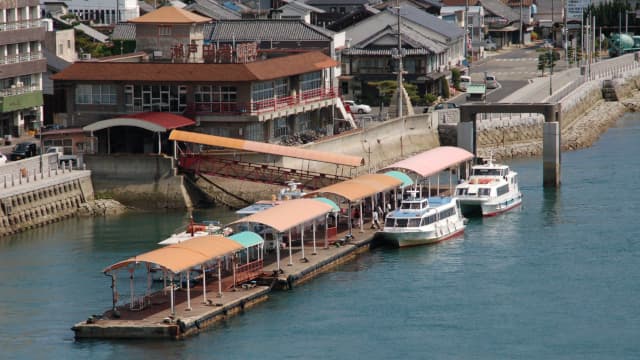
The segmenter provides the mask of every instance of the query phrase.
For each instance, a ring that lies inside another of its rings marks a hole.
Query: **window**
[[[67,40],[67,49],[71,49],[71,40]]]
[[[318,71],[318,72],[309,73],[300,75],[300,90],[302,97],[316,96],[320,94],[316,94],[317,90],[322,89],[322,72]]]
[[[76,104],[97,104],[116,105],[117,98],[116,93],[116,86],[107,84],[79,84],[76,88]]]
[[[158,28],[158,35],[161,36],[171,36],[172,32],[172,30],[171,26],[163,25],[159,25]]]
[[[261,141],[265,140],[264,139],[264,130],[263,123],[259,123],[258,122],[247,125],[245,128],[245,133],[244,138],[248,140]]]
[[[195,87],[195,102],[197,111],[210,112],[225,112],[236,111],[237,107],[236,103],[237,97],[237,89],[233,86],[223,86],[202,85]]]
[[[125,85],[125,104],[128,111],[161,111],[179,113],[185,112],[187,88],[183,85]]]
[[[275,138],[276,137],[283,136],[288,134],[288,128],[286,120],[286,118],[278,118],[273,121],[274,129],[273,133]]]
[[[59,44],[58,47],[58,55],[62,55],[63,53],[63,44]]]

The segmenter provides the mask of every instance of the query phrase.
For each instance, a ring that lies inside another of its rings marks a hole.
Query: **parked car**
[[[487,74],[485,78],[486,88],[489,89],[494,89],[498,87],[498,83],[497,79],[494,75],[490,74]]]
[[[8,161],[7,156],[2,153],[0,153],[0,165],[2,165],[6,163]]]
[[[349,100],[344,101],[344,102],[346,106],[347,104],[351,113],[356,113],[361,114],[370,113],[372,108],[368,105],[364,104],[356,104],[355,101]]]
[[[470,76],[462,75],[461,77],[460,75],[459,90],[462,91],[466,91],[468,87],[468,86],[471,82],[471,78]]]
[[[37,144],[33,142],[24,142],[16,145],[10,154],[10,160],[14,161],[23,159],[37,155]]]
[[[454,103],[448,103],[444,102],[446,103],[440,103],[436,105],[435,104],[434,110],[455,109],[459,108],[458,107],[458,105]]]
[[[483,46],[486,51],[496,51],[497,49],[497,45],[490,39],[485,39]]]

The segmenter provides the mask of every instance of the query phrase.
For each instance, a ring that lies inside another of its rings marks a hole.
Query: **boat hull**
[[[380,231],[375,235],[381,243],[389,246],[401,248],[416,246],[433,244],[458,236],[464,233],[465,226],[462,225],[451,232],[447,232],[443,234],[436,235],[434,231],[405,231],[401,232],[389,231]]]
[[[488,217],[497,215],[510,210],[522,204],[522,195],[519,193],[514,196],[505,197],[498,199],[485,198],[481,199],[475,198],[468,199],[460,198],[458,200],[462,213],[466,217],[481,216]]]

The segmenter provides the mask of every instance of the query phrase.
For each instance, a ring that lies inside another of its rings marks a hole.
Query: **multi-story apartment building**
[[[140,12],[137,0],[65,0],[64,2],[68,8],[69,12],[77,16],[82,20],[92,21],[97,24],[112,24],[124,21],[138,17]],[[42,5],[50,1],[47,0],[40,0]]]
[[[42,43],[45,37],[45,26],[41,20],[39,0],[0,1],[0,136],[20,136],[30,130],[36,129],[41,125],[43,100],[42,89],[43,72],[46,72],[46,60],[42,53]]]

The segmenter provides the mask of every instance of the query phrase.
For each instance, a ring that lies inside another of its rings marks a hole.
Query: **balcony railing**
[[[336,97],[338,93],[337,89],[327,88],[318,88],[304,91],[294,96],[290,96],[274,98],[251,102],[200,102],[188,107],[187,112],[204,113],[237,114],[245,113],[256,114],[289,108],[293,106],[311,103]]]
[[[39,60],[43,58],[42,52],[31,52],[29,53],[17,54],[1,58],[0,59],[0,65],[13,64],[19,63]]]
[[[15,22],[0,23],[0,31],[4,31],[19,30],[24,29],[35,28],[43,26],[43,22],[39,19],[32,19],[28,20],[24,20]]]
[[[10,88],[2,89],[0,89],[0,97],[3,97],[19,95],[29,93],[30,93],[41,90],[35,85],[30,85],[26,86],[18,86]]]

